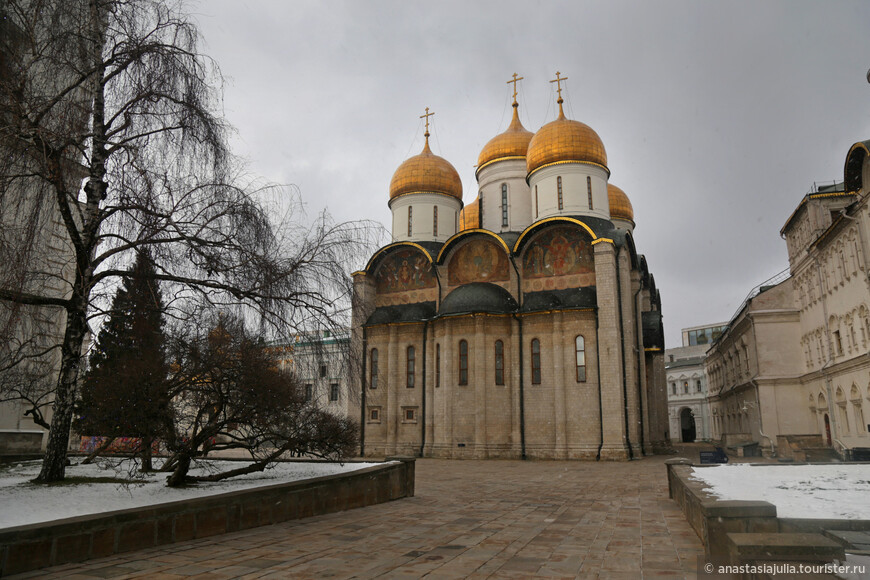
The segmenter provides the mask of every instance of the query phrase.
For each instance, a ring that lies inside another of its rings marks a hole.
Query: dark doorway
[[[696,429],[695,420],[692,411],[687,408],[683,408],[680,414],[681,434],[681,442],[694,442],[696,438]]]
[[[830,423],[828,414],[826,413],[824,416],[825,435],[826,439],[826,444],[831,447],[832,444],[831,431],[830,427]]]

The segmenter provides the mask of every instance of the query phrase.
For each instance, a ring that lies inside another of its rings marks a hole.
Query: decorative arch
[[[513,253],[517,255],[528,239],[535,231],[555,222],[562,222],[566,224],[572,224],[580,226],[590,237],[593,245],[604,242],[613,244],[613,240],[608,238],[598,237],[588,225],[580,220],[573,218],[561,216],[557,216],[540,220],[530,225],[522,232],[514,245]]]
[[[367,266],[367,272],[373,272],[377,293],[384,294],[432,288],[436,286],[436,281],[431,256],[423,247],[412,243],[402,242],[385,247],[372,258]]]
[[[843,387],[837,386],[835,393],[835,401],[838,403],[845,403],[846,399],[845,394],[842,388]]]
[[[458,245],[447,260],[448,268],[448,285],[453,286],[477,282],[493,282],[510,280],[509,252],[505,251],[505,246],[497,244],[490,237],[476,236]]]
[[[474,235],[482,235],[490,237],[500,246],[501,246],[506,254],[510,256],[511,250],[505,241],[495,233],[485,229],[474,228],[461,231],[450,237],[444,244],[440,250],[435,261],[438,265],[443,264],[445,259],[450,252],[459,242],[467,237]]]
[[[538,229],[528,240],[522,251],[521,269],[524,280],[529,280],[559,276],[581,276],[576,284],[584,286],[594,285],[595,275],[594,252],[588,237],[583,231],[570,224],[553,223],[550,227]]]

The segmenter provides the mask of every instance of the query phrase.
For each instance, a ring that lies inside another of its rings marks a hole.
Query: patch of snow
[[[171,488],[164,486],[168,473],[146,473],[140,482],[129,484],[105,483],[91,483],[52,485],[34,484],[30,482],[40,473],[41,461],[28,461],[0,467],[0,529],[73,517],[165,503],[245,489],[343,473],[378,465],[377,463],[357,463],[281,462],[262,472],[249,474],[213,483],[203,483],[183,488]],[[113,460],[87,465],[73,465],[66,468],[66,478],[74,477],[125,478],[130,460]],[[190,475],[204,475],[219,470],[241,467],[244,463],[228,461],[198,462],[191,470]]]
[[[724,464],[712,467],[694,468],[691,478],[704,483],[707,490],[724,500],[766,501],[776,505],[778,517],[795,518],[870,519],[870,464],[778,465]]]

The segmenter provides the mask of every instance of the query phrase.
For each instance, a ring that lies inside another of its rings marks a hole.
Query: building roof
[[[410,304],[396,305],[378,307],[369,317],[364,326],[369,326],[381,324],[403,322],[413,322],[431,319],[435,314],[435,301]]]
[[[515,300],[507,290],[492,283],[480,282],[473,282],[456,288],[445,297],[441,304],[438,315],[451,315],[469,313],[508,313],[515,312],[518,306]]]
[[[568,308],[595,308],[597,304],[597,295],[595,286],[574,288],[525,293],[523,298],[522,312],[531,312],[553,310]]]

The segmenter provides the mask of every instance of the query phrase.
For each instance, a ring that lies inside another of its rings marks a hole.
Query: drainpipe
[[[618,302],[620,338],[622,373],[622,380],[624,408],[625,430],[625,439],[629,454],[629,459],[633,459],[633,453],[631,445],[629,429],[629,412],[627,394],[626,364],[625,359],[624,330],[623,309],[620,277],[619,254],[617,254],[616,261],[616,275]]]
[[[524,406],[524,372],[523,325],[522,318],[515,312],[512,317],[518,322],[519,348],[519,400],[520,422],[521,450],[521,459],[527,460],[526,449]],[[518,312],[521,311],[523,301],[521,279],[513,255],[509,255],[510,261],[515,271],[517,279],[518,299]]]
[[[367,328],[362,326],[363,339],[362,340],[362,346],[361,385],[360,436],[360,456],[365,458],[365,428],[367,415],[366,412],[366,374],[368,354],[367,351]]]
[[[421,383],[422,391],[421,414],[421,438],[420,457],[423,457],[426,437],[425,426],[426,428],[426,367],[427,353],[426,349],[427,343],[427,332],[429,320],[425,320],[423,325],[422,348],[422,378]]]
[[[633,306],[635,310],[637,325],[637,343],[635,347],[636,353],[637,379],[637,389],[639,409],[639,424],[640,446],[641,452],[643,455],[645,446],[644,435],[644,410],[643,403],[641,374],[642,370],[641,365],[641,356],[644,356],[642,330],[642,321],[641,310],[638,304],[638,298],[643,286],[639,287],[633,298]]]
[[[597,450],[596,461],[600,461],[601,455],[601,450],[603,446],[603,411],[600,368],[600,344],[598,339],[599,321],[598,310],[596,306],[595,312],[596,334],[596,371],[598,375],[598,399],[599,421],[599,445]]]

